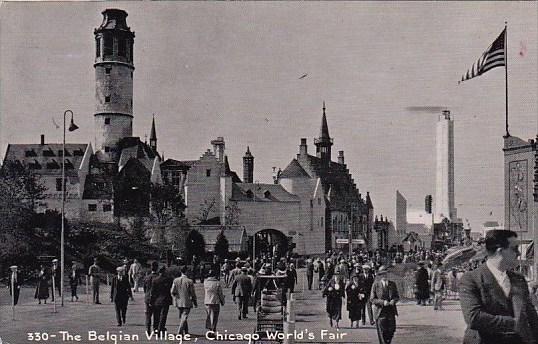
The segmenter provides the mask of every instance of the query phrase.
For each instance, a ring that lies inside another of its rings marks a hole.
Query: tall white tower
[[[445,110],[439,116],[436,128],[436,185],[434,203],[434,216],[435,222],[440,222],[444,217],[452,221],[456,221],[457,213],[456,215],[454,192],[454,123],[451,117],[449,110]]]
[[[102,12],[103,21],[100,27],[94,30],[96,48],[95,63],[94,63],[96,83],[96,111],[94,116],[95,122],[95,146],[101,160],[115,161],[120,153],[118,144],[121,139],[132,136],[132,127],[133,113],[132,109],[133,95],[133,73],[134,69],[133,54],[134,34],[126,24],[127,12],[117,9],[108,9]]]

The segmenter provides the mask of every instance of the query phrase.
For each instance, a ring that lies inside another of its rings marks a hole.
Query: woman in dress
[[[339,322],[341,318],[342,300],[345,294],[344,289],[345,285],[343,280],[338,269],[335,269],[334,273],[330,280],[326,284],[322,294],[322,296],[327,298],[326,303],[326,310],[328,314],[330,322],[330,326],[333,327],[333,320],[336,321],[336,328],[339,328]]]
[[[49,297],[49,286],[48,282],[49,276],[46,271],[45,267],[42,265],[40,265],[40,270],[38,274],[38,281],[35,294],[35,298],[38,299],[38,303],[40,304],[43,299],[45,304],[46,304]]]
[[[351,322],[351,328],[353,328],[355,321],[357,329],[359,326],[359,322],[361,319],[361,315],[362,303],[365,297],[364,290],[361,290],[359,283],[359,276],[360,275],[356,274],[352,276],[351,280],[347,282],[346,287],[346,291],[347,309],[349,314],[349,318]]]

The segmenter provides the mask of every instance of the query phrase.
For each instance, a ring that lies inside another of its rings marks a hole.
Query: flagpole
[[[505,137],[510,137],[509,131],[508,118],[508,75],[507,71],[508,59],[507,36],[507,21],[505,21],[505,28],[504,43],[505,65],[505,116],[506,132]]]

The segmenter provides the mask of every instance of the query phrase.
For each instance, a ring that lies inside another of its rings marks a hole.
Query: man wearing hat
[[[126,275],[124,266],[121,266],[116,269],[117,275],[112,279],[111,288],[110,301],[114,302],[116,311],[117,325],[120,326],[125,325],[126,321],[126,315],[128,303],[129,298],[132,298],[132,293],[130,284]]]
[[[308,290],[311,290],[312,288],[313,279],[314,273],[314,264],[312,260],[310,258],[306,260],[306,270],[307,282]]]
[[[374,317],[376,322],[379,344],[391,344],[396,328],[396,317],[398,314],[396,304],[399,300],[399,296],[396,284],[392,281],[388,280],[387,275],[387,271],[385,266],[381,266],[377,274],[378,277],[373,284],[370,299],[371,302],[374,306]]]
[[[99,295],[100,273],[100,268],[97,264],[98,260],[97,258],[94,258],[94,264],[90,266],[88,271],[88,275],[90,279],[90,283],[92,287],[93,301],[94,304],[100,304],[99,299]]]
[[[418,269],[416,272],[415,279],[416,297],[417,301],[417,305],[421,305],[426,306],[428,300],[430,296],[429,283],[429,277],[428,272],[424,266],[424,262],[420,260]]]
[[[241,274],[236,276],[234,281],[232,285],[232,294],[234,303],[238,303],[238,320],[247,319],[248,307],[250,295],[252,292],[252,282],[250,278],[247,274],[248,270],[245,266],[241,270]],[[238,299],[238,302],[235,300]]]
[[[365,325],[366,317],[366,310],[370,321],[370,325],[374,325],[375,323],[373,315],[372,304],[369,297],[371,293],[373,282],[374,284],[374,277],[371,271],[371,266],[365,263],[362,267],[362,271],[359,276],[359,284],[360,288],[364,290],[366,297],[367,295],[365,302],[362,303],[361,316],[363,326]]]
[[[174,279],[171,290],[171,293],[174,298],[174,302],[179,311],[179,315],[180,323],[178,329],[178,334],[188,334],[189,332],[187,320],[192,306],[197,307],[197,299],[194,286],[194,282],[186,275],[188,268],[184,265],[181,269],[181,276]]]
[[[14,265],[10,267],[11,273],[9,283],[10,296],[12,296],[12,299],[13,305],[17,305],[18,303],[19,296],[20,292],[20,286],[21,282],[19,277],[18,274],[18,266]]]

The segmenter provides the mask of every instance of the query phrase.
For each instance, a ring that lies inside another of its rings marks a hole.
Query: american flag
[[[496,67],[505,66],[506,64],[505,42],[506,34],[506,27],[492,44],[463,76],[460,82],[462,82],[483,74],[484,73]]]

